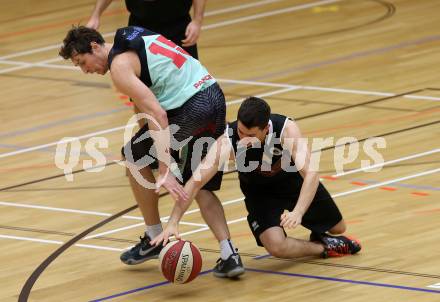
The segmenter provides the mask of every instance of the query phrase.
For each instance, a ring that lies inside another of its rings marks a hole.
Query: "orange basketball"
[[[188,241],[182,240],[176,240],[168,243],[161,251],[159,257],[159,261],[160,269],[165,278],[171,282],[180,284],[189,282],[196,278],[201,271],[202,263],[202,258],[199,250],[195,245]]]

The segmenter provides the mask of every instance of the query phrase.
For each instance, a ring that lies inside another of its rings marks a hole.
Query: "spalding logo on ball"
[[[165,278],[171,282],[180,284],[189,282],[196,278],[199,273],[200,273],[202,265],[202,258],[199,250],[195,245],[188,241],[182,240],[176,240],[168,243],[161,251],[159,257],[159,262],[160,268]]]

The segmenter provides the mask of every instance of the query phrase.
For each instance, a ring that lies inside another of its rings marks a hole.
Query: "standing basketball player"
[[[269,105],[262,99],[252,97],[245,100],[239,109],[237,120],[229,125],[226,134],[218,139],[216,147],[211,148],[202,165],[193,173],[200,176],[200,181],[196,181],[194,176],[185,184],[185,189],[191,197],[213,176],[228,158],[235,159],[239,176],[240,187],[245,197],[245,203],[248,213],[247,220],[258,245],[264,246],[271,255],[281,258],[293,258],[307,256],[333,257],[356,253],[362,248],[358,242],[345,236],[333,236],[327,233],[338,234],[345,232],[346,226],[341,214],[329,193],[319,181],[319,175],[310,168],[310,153],[306,146],[301,145],[301,133],[295,122],[285,116],[271,113]],[[163,241],[167,241],[169,236],[174,234],[178,238],[177,223],[190,204],[191,200],[176,203],[167,227],[162,234],[153,240],[151,244],[157,244]],[[283,228],[293,228],[301,224],[312,232],[309,241],[288,237]],[[212,160],[208,164],[207,159]]]
[[[174,199],[188,199],[187,195],[170,170],[173,150],[169,149],[172,142],[188,142],[188,155],[192,154],[193,142],[200,137],[218,138],[225,130],[225,99],[222,91],[216,81],[199,62],[173,43],[162,36],[140,27],[127,27],[118,29],[113,44],[106,43],[100,33],[93,29],[81,26],[72,28],[64,39],[60,54],[64,59],[69,59],[85,73],[97,73],[103,75],[109,70],[113,82],[118,89],[132,98],[142,113],[149,116],[148,121],[122,150],[130,171],[129,179],[135,197],[147,226],[146,232],[138,244],[121,255],[121,261],[127,264],[135,264],[158,257],[161,247],[150,245],[150,239],[163,232],[158,209],[158,190],[163,186]],[[219,241],[221,249],[221,260],[213,270],[227,277],[234,277],[245,272],[240,258],[232,243],[221,203],[213,192],[221,187],[222,173],[217,173],[199,192],[195,198],[199,204],[202,215]],[[187,160],[182,173],[183,183],[191,177],[191,160]],[[157,167],[159,175],[157,183],[151,169]],[[170,133],[168,126],[177,125],[179,129],[174,133]],[[202,157],[206,154],[207,148],[201,152]]]

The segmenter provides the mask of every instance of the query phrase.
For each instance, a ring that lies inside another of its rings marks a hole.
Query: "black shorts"
[[[172,150],[171,154],[179,166],[184,184],[191,178],[192,172],[206,155],[208,150],[211,145],[207,143],[201,144],[202,141],[209,140],[212,142],[225,132],[225,121],[226,107],[224,95],[219,85],[216,83],[204,90],[199,92],[180,107],[167,112],[169,125],[175,125],[179,126],[179,130],[174,134],[174,138],[179,142],[192,138],[187,144],[178,150]],[[142,127],[121,150],[122,156],[127,160],[141,167],[148,166],[153,169],[157,169],[158,163],[152,137],[148,133],[148,124]],[[220,190],[223,172],[220,171],[202,188],[210,191]]]
[[[248,213],[247,220],[258,245],[263,246],[259,238],[262,233],[270,227],[279,226],[281,221],[280,216],[286,210],[292,211],[300,194],[287,196],[278,192],[272,195],[267,193],[263,195],[262,194],[250,196],[245,196],[245,202]],[[302,226],[314,232],[321,233],[326,232],[342,220],[342,216],[336,204],[324,186],[320,182],[316,195],[302,219]]]

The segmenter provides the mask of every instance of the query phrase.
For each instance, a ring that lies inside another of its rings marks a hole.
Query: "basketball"
[[[188,241],[182,240],[176,240],[168,243],[161,251],[159,257],[159,268],[166,279],[171,282],[181,284],[190,282],[197,277],[201,270],[202,264],[202,258],[199,250],[195,245]]]

